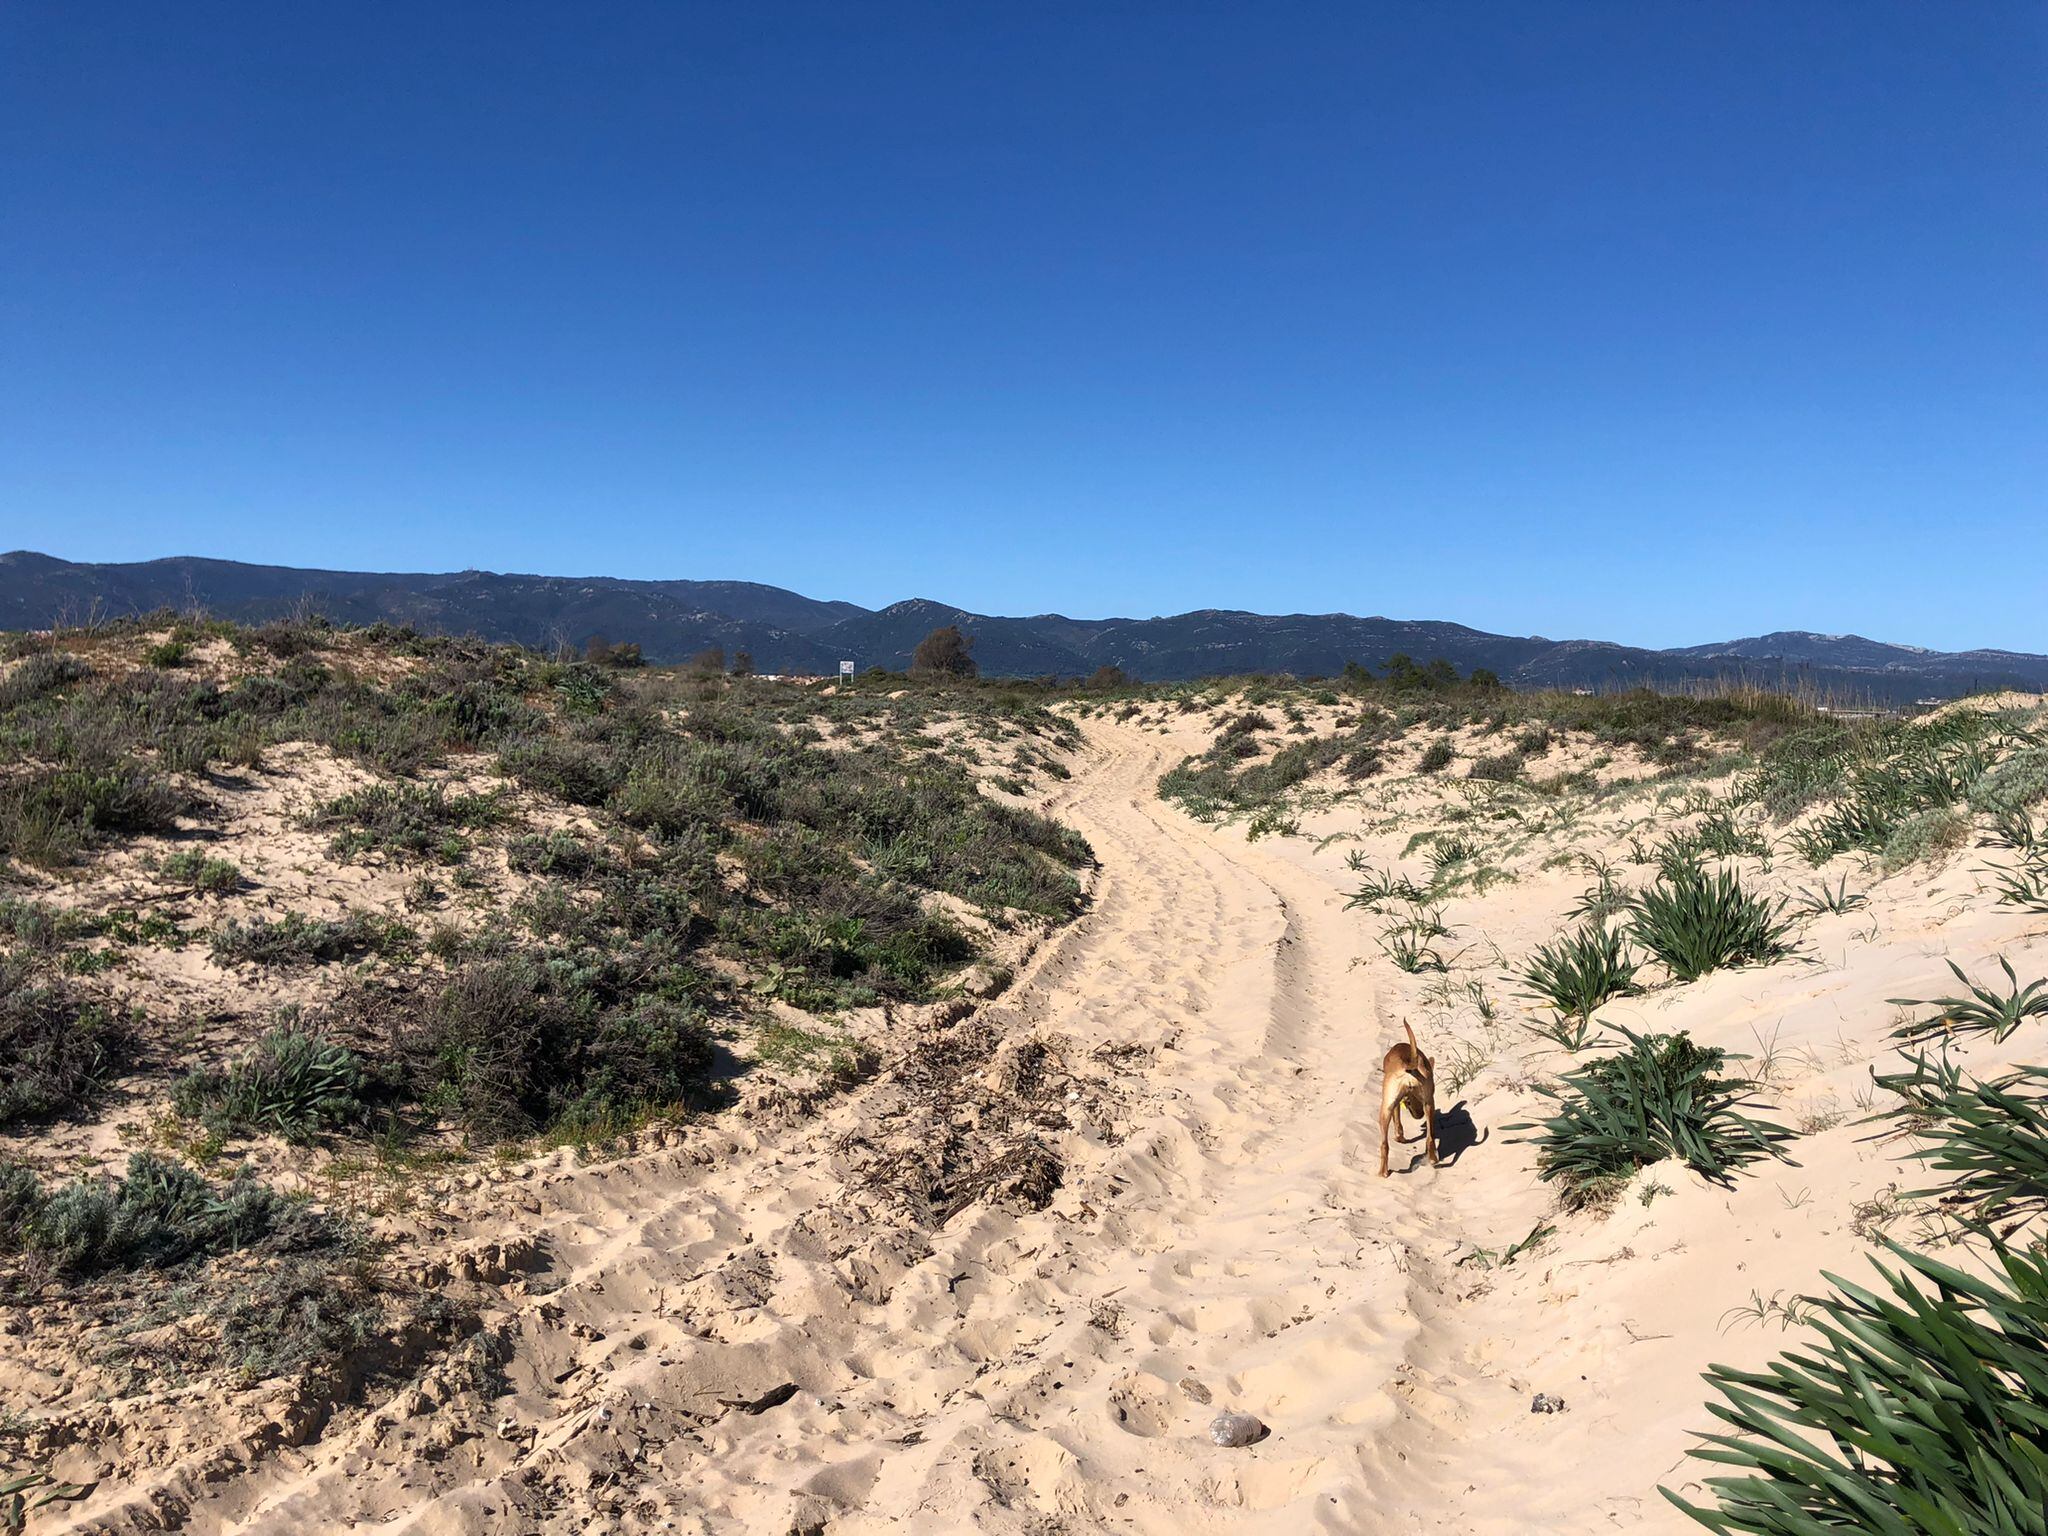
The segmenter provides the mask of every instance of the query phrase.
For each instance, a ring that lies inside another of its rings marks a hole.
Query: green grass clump
[[[1441,736],[1436,738],[1425,748],[1418,761],[1418,773],[1435,774],[1448,767],[1455,757],[1455,750],[1448,737]]]
[[[1407,876],[1368,865],[1354,855],[1349,867],[1364,876],[1363,883],[1347,898],[1346,909],[1361,908],[1369,912],[1380,912],[1388,904],[1395,901],[1420,902],[1428,894]]]
[[[1734,1172],[1764,1156],[1781,1156],[1777,1144],[1791,1134],[1782,1127],[1744,1115],[1741,1110],[1754,1086],[1750,1079],[1722,1075],[1729,1059],[1725,1050],[1697,1045],[1687,1034],[1640,1036],[1621,1028],[1625,1048],[1565,1074],[1556,1085],[1539,1085],[1538,1092],[1555,1102],[1557,1112],[1545,1121],[1507,1126],[1512,1131],[1535,1131],[1539,1176],[1556,1184],[1567,1208],[1601,1203],[1638,1169],[1674,1156],[1711,1181],[1726,1184]]]
[[[368,1078],[356,1053],[289,1022],[266,1033],[249,1052],[222,1070],[201,1070],[190,1074],[177,1085],[173,1099],[180,1113],[199,1120],[218,1132],[272,1132],[292,1141],[306,1141],[323,1130],[361,1121]]]
[[[1594,920],[1553,944],[1539,947],[1524,970],[1525,994],[1548,1004],[1562,1015],[1588,1021],[1599,1007],[1616,996],[1634,995],[1641,990],[1634,979],[1638,963],[1629,954],[1622,933]]]
[[[123,1015],[83,996],[68,982],[38,976],[26,959],[0,955],[0,1126],[20,1118],[67,1112],[82,1108],[99,1096],[110,1078],[132,1059],[139,1043],[133,1026]]]
[[[1877,1265],[1880,1288],[1866,1288],[1828,1274],[1835,1293],[1809,1299],[1813,1339],[1757,1372],[1714,1365],[1705,1377],[1723,1398],[1708,1409],[1727,1429],[1706,1436],[1695,1457],[1734,1470],[1704,1479],[1716,1502],[1703,1509],[1664,1489],[1666,1497],[1711,1531],[1768,1536],[1818,1536],[1831,1532],[1883,1533],[1887,1536],[2039,1536],[2048,1526],[2048,1314],[2048,1249],[1993,1246],[1999,1273],[1976,1276],[1886,1241],[1900,1268]]]
[[[1959,1067],[1944,1057],[1934,1062],[1922,1055],[1909,1058],[1912,1070],[1873,1076],[1877,1088],[1897,1094],[1904,1103],[1881,1118],[1899,1122],[1929,1143],[1910,1154],[1947,1177],[1940,1185],[1910,1192],[1907,1198],[1939,1198],[1946,1207],[1962,1209],[1977,1224],[1997,1222],[2048,1208],[2048,1068],[2027,1065],[1992,1080],[1965,1080]]]
[[[1686,983],[1717,969],[1738,965],[1771,963],[1792,952],[1786,937],[1792,924],[1783,915],[1783,901],[1769,901],[1747,889],[1732,869],[1708,873],[1695,866],[1668,867],[1656,882],[1633,898],[1627,936],[1665,965],[1675,979]]]
[[[1972,982],[1953,959],[1947,964],[1969,995],[1930,999],[1889,999],[1894,1006],[1905,1008],[1936,1007],[1939,1011],[1931,1017],[1910,1021],[1893,1031],[1894,1037],[1916,1042],[1937,1035],[1989,1033],[1994,1041],[2003,1041],[2029,1019],[2048,1016],[2048,979],[2038,979],[2021,988],[2012,964],[2002,956],[1998,959],[2009,983],[2005,990]]]

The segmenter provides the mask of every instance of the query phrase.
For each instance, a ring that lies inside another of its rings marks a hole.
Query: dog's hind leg
[[[1439,1166],[1438,1146],[1436,1128],[1436,1111],[1433,1096],[1425,1102],[1425,1115],[1427,1148],[1429,1160],[1432,1167]]]

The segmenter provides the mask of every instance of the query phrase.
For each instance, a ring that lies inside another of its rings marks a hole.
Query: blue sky
[[[1150,614],[1206,606],[1447,618],[1495,630],[1673,645],[1796,626],[1928,644],[2048,650],[2048,7],[1991,3],[1127,4],[85,5],[15,0],[0,15],[0,544],[95,560],[191,553],[285,564],[748,578],[872,604],[920,594],[984,611]]]

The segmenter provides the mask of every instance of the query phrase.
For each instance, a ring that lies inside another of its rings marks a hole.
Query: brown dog
[[[1402,1134],[1400,1115],[1404,1106],[1423,1124],[1430,1164],[1438,1167],[1433,1072],[1432,1060],[1422,1052],[1409,1023],[1404,1019],[1407,1042],[1390,1048],[1383,1061],[1382,1103],[1380,1113],[1380,1176],[1388,1177],[1389,1133],[1390,1121],[1395,1139],[1405,1142],[1414,1139]]]

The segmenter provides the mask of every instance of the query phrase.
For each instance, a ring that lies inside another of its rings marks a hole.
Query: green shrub
[[[191,657],[191,645],[182,639],[171,638],[146,648],[142,657],[149,666],[165,669],[181,668]]]
[[[1538,1085],[1537,1091],[1553,1101],[1558,1112],[1544,1121],[1506,1126],[1510,1131],[1535,1131],[1539,1176],[1558,1185],[1567,1208],[1600,1202],[1638,1169],[1675,1156],[1708,1180],[1725,1184],[1733,1173],[1762,1156],[1782,1156],[1777,1144],[1791,1132],[1740,1112],[1754,1086],[1747,1078],[1721,1076],[1729,1056],[1720,1048],[1699,1046],[1685,1034],[1640,1036],[1617,1026],[1627,1047],[1563,1075],[1557,1085]]]
[[[1887,1242],[1902,1267],[1876,1266],[1883,1289],[1864,1288],[1829,1274],[1836,1293],[1809,1299],[1815,1339],[1759,1372],[1714,1365],[1705,1378],[1724,1398],[1708,1409],[1728,1430],[1708,1435],[1694,1456],[1735,1471],[1705,1479],[1716,1504],[1700,1509],[1665,1489],[1666,1497],[1710,1530],[1766,1536],[1816,1536],[1825,1532],[1942,1533],[1946,1536],[2036,1536],[2048,1527],[2048,1452],[2041,1405],[2048,1400],[2048,1249],[1992,1246],[2001,1273],[1982,1278]]]
[[[180,1112],[222,1132],[270,1132],[294,1141],[306,1141],[323,1129],[359,1121],[365,1112],[363,1097],[368,1078],[355,1053],[304,1029],[292,1020],[266,1033],[250,1051],[222,1071],[201,1070],[188,1075],[178,1085],[173,1099]]]
[[[542,1126],[613,1121],[643,1109],[680,1103],[702,1088],[713,1057],[711,1034],[700,1010],[680,998],[644,994],[637,976],[620,983],[578,966],[515,953],[472,961],[394,1022],[394,1043],[415,1094],[474,1133],[490,1138],[520,1135]]]
[[[108,1183],[87,1178],[47,1193],[10,1176],[7,1199],[16,1214],[2,1234],[20,1251],[35,1255],[67,1277],[88,1277],[120,1270],[169,1268],[193,1257],[215,1255],[251,1245],[289,1224],[304,1225],[312,1219],[300,1208],[244,1172],[224,1186],[215,1187],[185,1166],[142,1152],[131,1154],[125,1177]]]
[[[159,872],[165,879],[187,886],[201,894],[228,894],[238,889],[242,881],[241,869],[231,861],[207,856],[197,849],[185,849],[164,858],[159,866]]]
[[[1883,853],[1883,865],[1890,873],[1961,848],[1969,840],[1970,822],[1966,814],[1951,807],[1943,807],[1920,813],[1898,824],[1887,839]]]
[[[1587,1020],[1599,1007],[1616,996],[1634,995],[1641,990],[1634,980],[1638,963],[1629,955],[1621,934],[1602,922],[1588,922],[1575,934],[1538,949],[1523,972],[1525,994],[1545,1002],[1561,1014]]]
[[[507,814],[499,794],[450,794],[443,785],[377,784],[325,803],[307,821],[310,828],[336,831],[329,848],[337,857],[352,858],[373,850],[419,858],[432,855],[447,863],[461,862],[469,847],[458,832],[488,828],[503,822]]]
[[[70,984],[52,979],[38,979],[27,963],[16,957],[0,956],[0,1126],[16,1119],[75,1110],[89,1104],[103,1090],[108,1080],[133,1058],[139,1041],[135,1029],[124,1017],[80,995]]]
[[[1467,772],[1467,777],[1474,780],[1502,782],[1510,782],[1520,778],[1526,766],[1526,759],[1518,750],[1505,753],[1476,758]]]
[[[410,950],[413,935],[402,923],[351,913],[339,919],[315,919],[293,910],[279,919],[229,920],[216,927],[209,936],[212,957],[218,965],[245,963],[275,967],[300,967],[325,964],[373,953],[396,955]]]
[[[158,773],[139,763],[119,761],[102,766],[67,766],[39,769],[0,780],[0,855],[47,867],[68,863],[109,836],[174,830],[179,817],[194,808],[194,798]]]
[[[1769,901],[1747,890],[1733,871],[1724,870],[1709,874],[1695,867],[1667,868],[1656,882],[1633,899],[1628,936],[1666,966],[1675,979],[1686,983],[1721,967],[1777,961],[1792,951],[1786,938],[1791,922],[1782,916],[1783,901]]]
[[[1441,736],[1434,739],[1422,753],[1418,763],[1418,771],[1425,774],[1439,773],[1450,764],[1456,755],[1454,747],[1448,737]]]
[[[580,879],[598,867],[599,857],[584,840],[563,828],[544,834],[529,834],[511,839],[505,847],[509,867],[520,872],[549,875],[565,879]]]

